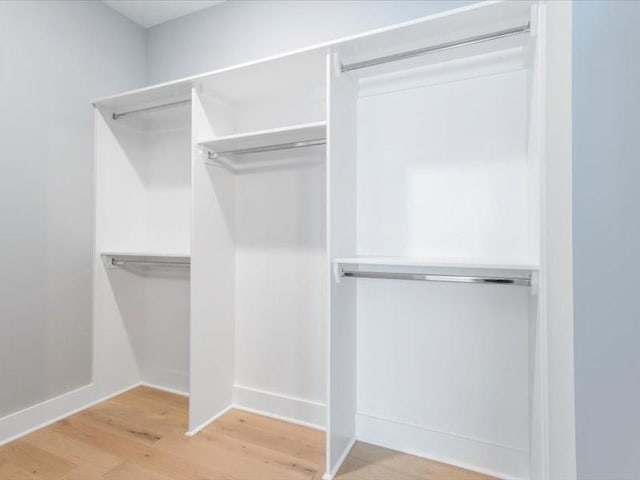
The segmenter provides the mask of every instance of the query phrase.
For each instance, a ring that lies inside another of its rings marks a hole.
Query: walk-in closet
[[[558,91],[547,69],[553,47],[546,32],[550,16],[545,3],[520,1],[479,3],[376,31],[95,101],[96,212],[94,321],[95,325],[94,383],[103,397],[140,383],[189,396],[188,436],[195,437],[235,408],[326,431],[326,480],[336,477],[356,440],[503,478],[545,478],[548,473],[549,426],[548,363],[549,328],[548,267],[555,250],[547,235],[550,202],[559,184],[548,185],[546,176],[559,165],[550,152],[548,96]]]

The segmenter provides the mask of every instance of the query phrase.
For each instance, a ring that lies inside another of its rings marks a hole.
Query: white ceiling
[[[101,0],[107,5],[135,22],[145,28],[147,28],[188,14],[223,2],[224,0]]]

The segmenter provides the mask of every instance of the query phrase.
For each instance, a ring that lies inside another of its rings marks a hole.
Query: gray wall
[[[640,2],[616,1],[574,2],[573,57],[574,271],[577,460],[579,479],[640,479],[640,290],[638,279],[640,233]]]
[[[230,1],[148,29],[148,79],[150,84],[167,81],[300,48],[435,13],[475,2],[462,0],[398,1],[283,1],[262,0],[258,1]]]
[[[0,273],[0,417],[91,382],[92,313],[93,157],[92,98],[145,85],[145,31],[99,2],[56,2],[0,1],[0,250],[2,254]]]

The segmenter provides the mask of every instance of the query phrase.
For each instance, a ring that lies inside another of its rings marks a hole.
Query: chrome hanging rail
[[[380,57],[348,64],[344,64],[340,67],[342,72],[352,71],[377,65],[406,59],[419,56],[452,49],[498,39],[505,38],[530,32],[531,27],[529,23],[524,25],[491,33],[475,36],[460,40],[443,43],[426,47]]]
[[[186,99],[184,100],[176,101],[158,105],[151,106],[123,112],[117,113],[113,113],[112,116],[113,120],[116,120],[126,116],[143,112],[150,111],[167,108],[184,104],[191,103],[191,99]]]
[[[115,267],[123,267],[130,264],[140,266],[157,266],[180,267],[190,267],[190,261],[166,261],[144,260],[125,260],[121,259],[111,258],[110,264]]]
[[[472,283],[481,284],[504,285],[531,286],[531,276],[523,277],[506,277],[484,276],[464,276],[436,274],[408,273],[382,272],[357,271],[353,270],[345,270],[341,268],[338,274],[343,277],[366,278],[389,279],[407,280],[428,281],[457,283]]]
[[[274,151],[293,149],[322,145],[326,144],[326,138],[321,138],[309,140],[269,145],[258,147],[246,148],[222,151],[209,151],[208,156],[209,160],[215,160],[218,156],[226,154],[246,154],[267,152]]]

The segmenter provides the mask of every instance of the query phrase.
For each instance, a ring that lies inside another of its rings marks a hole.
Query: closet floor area
[[[139,387],[24,437],[0,448],[0,480],[90,480],[94,479],[125,480],[320,480],[324,472],[324,432],[233,409],[191,439],[183,435],[187,427],[187,398],[146,387]],[[443,480],[447,479],[478,480],[491,478],[477,473],[362,443],[356,443],[335,480]]]

